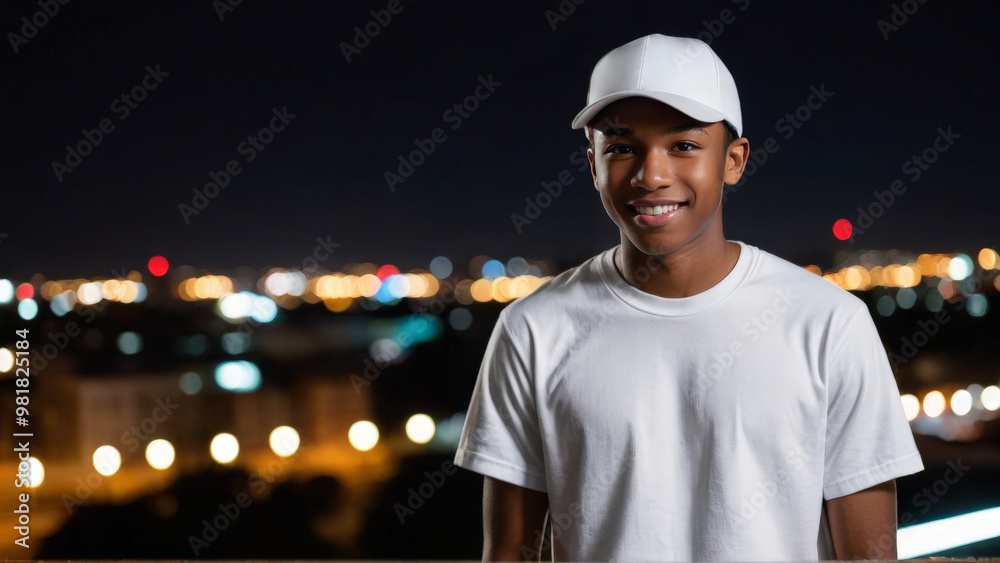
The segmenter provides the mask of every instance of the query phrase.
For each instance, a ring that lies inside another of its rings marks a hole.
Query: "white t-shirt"
[[[834,559],[823,502],[923,469],[887,358],[868,309],[860,299],[804,269],[740,241],[741,252],[734,269],[713,288],[687,298],[661,298],[628,285],[614,264],[614,247],[565,272],[502,311],[486,350],[454,464],[481,474],[548,494],[555,561],[769,561]]]

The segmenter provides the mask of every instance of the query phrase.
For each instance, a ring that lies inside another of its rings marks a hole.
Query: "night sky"
[[[333,270],[350,261],[392,262],[403,268],[425,267],[438,254],[463,264],[474,256],[554,258],[569,266],[618,243],[617,229],[605,213],[579,152],[586,138],[569,123],[585,103],[590,71],[603,53],[647,33],[709,37],[740,89],[745,132],[752,148],[778,147],[725,202],[726,234],[791,259],[832,255],[837,248],[900,248],[922,252],[974,252],[997,243],[1000,204],[995,181],[998,8],[986,2],[766,2],[762,0],[666,1],[412,2],[244,2],[218,15],[226,0],[153,4],[70,1],[45,18],[38,1],[4,1],[0,14],[4,33],[2,150],[4,198],[0,211],[0,278],[101,276],[143,267],[152,254],[215,272],[235,267],[294,266],[313,254],[318,237],[340,245],[322,265]],[[834,240],[830,227],[841,216],[852,221],[898,178],[906,189],[853,244]],[[511,219],[565,170],[573,181],[519,234]],[[416,149],[414,139],[429,139],[435,150],[401,183],[388,187],[385,172],[398,172],[399,157]],[[241,168],[215,197],[198,202],[194,195],[232,160]],[[911,157],[924,153],[948,127],[956,135],[916,179]],[[463,117],[450,109],[492,79],[491,92]],[[109,130],[79,163],[65,150],[97,135],[102,122]],[[832,92],[818,109],[803,110],[814,88]],[[264,133],[262,151],[243,144],[273,123],[284,130]],[[797,110],[809,117],[795,129],[778,122]],[[356,36],[366,25],[378,35]],[[44,26],[22,29],[33,18]],[[182,203],[198,212],[184,217]],[[375,24],[372,9],[388,24]]]

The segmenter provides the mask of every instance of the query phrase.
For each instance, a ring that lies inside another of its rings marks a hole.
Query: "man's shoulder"
[[[799,306],[814,313],[840,311],[838,312],[853,314],[867,309],[867,306],[861,298],[835,285],[822,277],[770,252],[758,248],[759,256],[757,271],[753,283],[760,288],[772,287],[776,290],[791,291],[795,296]]]
[[[595,298],[599,299],[610,294],[602,290],[604,285],[604,266],[602,262],[608,254],[614,252],[614,247],[594,255],[580,264],[558,274],[548,280],[531,293],[509,304],[501,313],[507,322],[525,321],[530,319],[538,321],[553,320],[565,315],[567,311],[592,303]]]

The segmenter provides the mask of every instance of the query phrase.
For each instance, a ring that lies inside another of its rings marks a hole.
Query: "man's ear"
[[[743,175],[750,152],[748,139],[742,137],[733,141],[728,148],[725,161],[724,178],[724,184],[729,185],[733,185],[737,183]]]
[[[593,181],[595,189],[599,189],[597,181],[596,171],[595,156],[594,148],[588,148],[587,154]]]

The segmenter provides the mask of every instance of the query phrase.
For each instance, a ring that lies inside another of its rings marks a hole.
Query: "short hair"
[[[724,151],[728,150],[733,141],[740,137],[732,124],[727,120],[723,120],[722,123],[724,129],[723,138],[723,147]],[[593,129],[588,123],[584,128],[585,134],[589,142],[589,148],[593,150],[594,148]]]

